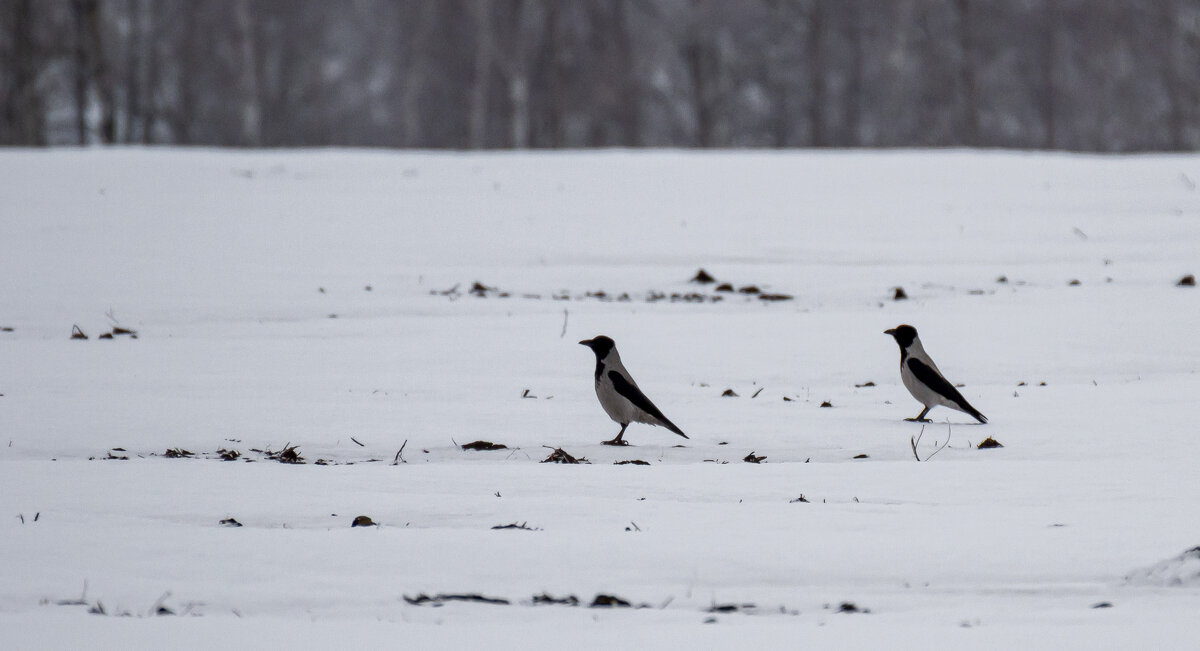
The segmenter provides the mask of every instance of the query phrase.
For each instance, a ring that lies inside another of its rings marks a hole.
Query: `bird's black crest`
[[[586,343],[595,353],[598,359],[603,359],[615,346],[615,342],[607,336],[601,335],[590,340],[590,343]]]
[[[601,335],[589,340],[580,341],[579,343],[592,349],[596,357],[595,380],[599,381],[605,371],[605,366],[603,361],[615,345],[612,339],[606,336]]]
[[[902,349],[904,349],[911,345],[917,337],[917,332],[915,328],[909,325],[904,324],[886,332],[891,334]]]

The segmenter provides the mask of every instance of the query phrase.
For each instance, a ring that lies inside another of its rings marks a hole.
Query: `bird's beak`
[[[594,341],[590,339],[586,339],[578,342],[580,345],[584,345],[590,347],[593,342]]]
[[[889,329],[884,331],[884,334],[890,335],[894,336],[896,331],[895,329]]]

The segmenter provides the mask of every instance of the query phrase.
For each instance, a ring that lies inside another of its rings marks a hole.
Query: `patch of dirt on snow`
[[[526,522],[519,523],[514,522],[509,524],[492,526],[491,529],[496,530],[504,530],[509,529],[529,531],[541,531],[541,528],[533,527],[529,527]]]
[[[293,446],[289,444],[277,452],[268,450],[262,453],[269,459],[274,460],[287,464],[301,464],[305,463],[304,458],[297,453],[298,446]]]
[[[450,601],[459,601],[500,605],[508,605],[511,603],[506,599],[502,598],[488,597],[476,593],[464,594],[437,594],[433,596],[429,596],[422,593],[414,597],[404,595],[403,598],[406,602],[412,605],[428,605],[439,606]]]
[[[649,604],[644,604],[634,605],[629,601],[614,595],[601,594],[597,594],[593,601],[588,608],[612,608],[616,607],[625,608],[649,608]]]
[[[478,450],[482,451],[493,450],[507,449],[506,445],[480,440],[461,445],[462,450]]]
[[[533,596],[532,601],[533,605],[559,605],[578,606],[580,602],[578,598],[574,595],[569,595],[565,597],[555,597],[546,593]]]
[[[554,448],[548,457],[539,463],[585,464],[591,463],[585,458],[577,458],[571,455],[560,448]]]

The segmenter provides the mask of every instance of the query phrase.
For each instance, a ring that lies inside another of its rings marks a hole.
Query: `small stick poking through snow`
[[[394,458],[393,465],[399,465],[399,463],[408,463],[402,456],[403,450],[407,444],[407,439],[406,439],[397,453]]]
[[[564,318],[562,328],[560,335],[560,339],[565,337],[568,322],[569,314],[567,309],[564,309]]]
[[[910,437],[910,442],[914,456],[918,462],[931,460],[930,459],[943,449],[948,446],[951,435],[951,426],[947,419],[947,440],[941,446],[937,448],[923,460],[918,456],[917,447],[923,434],[925,427],[923,424],[920,433],[915,437]]]

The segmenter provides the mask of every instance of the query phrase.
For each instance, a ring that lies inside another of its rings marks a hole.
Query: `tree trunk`
[[[961,90],[962,132],[962,143],[970,147],[975,147],[980,144],[978,103],[975,70],[974,37],[970,9],[970,0],[955,0],[958,13],[958,28],[960,57],[959,66],[959,85]]]
[[[88,98],[90,71],[87,40],[88,33],[86,16],[89,4],[93,4],[95,0],[73,0],[71,5],[74,30],[74,44],[73,55],[75,122],[77,144],[82,146],[88,144],[89,132],[87,116],[89,97]]]
[[[566,55],[567,44],[560,18],[560,3],[550,2],[546,10],[545,21],[545,32],[548,36],[548,44],[542,51],[547,60],[547,93],[544,122],[547,139],[543,144],[548,147],[555,148],[563,146],[565,137],[567,72],[563,68],[563,60]]]
[[[472,16],[475,22],[475,48],[473,64],[473,76],[470,94],[468,119],[469,125],[468,143],[471,149],[484,149],[487,144],[487,132],[489,108],[489,94],[493,56],[491,8],[493,4],[491,0],[472,0]]]
[[[822,0],[818,0],[812,3],[809,14],[807,41],[806,42],[811,84],[811,98],[809,106],[809,118],[811,133],[811,145],[816,148],[828,145],[825,107],[826,97],[825,93],[826,89],[825,68],[823,41],[826,27]]]
[[[99,134],[102,144],[113,144],[116,140],[115,88],[104,48],[104,44],[101,6],[99,0],[88,0],[85,4],[89,51],[92,84],[95,88],[100,112]]]
[[[412,8],[413,14],[405,13],[400,18],[407,23],[401,26],[401,33],[409,33],[411,36],[403,47],[401,59],[397,68],[400,72],[401,84],[399,102],[402,137],[401,147],[418,147],[425,146],[421,108],[421,100],[425,90],[427,72],[430,64],[426,59],[436,16],[436,2],[418,2]]]
[[[179,50],[176,54],[179,95],[178,103],[173,112],[171,121],[176,143],[185,145],[194,144],[198,140],[196,127],[200,90],[197,73],[203,65],[200,56],[200,4],[193,2],[183,2],[181,22],[184,30]]]
[[[866,50],[869,33],[864,21],[870,20],[869,11],[859,11],[852,13],[853,23],[850,27],[851,33],[851,59],[848,65],[848,77],[845,98],[845,139],[840,145],[854,147],[864,146],[862,126],[863,104],[866,100],[864,91],[865,81]]]
[[[240,123],[238,145],[253,147],[260,146],[262,139],[262,108],[260,100],[259,75],[260,71],[257,53],[255,22],[249,6],[249,0],[238,0],[235,9],[235,36],[240,67],[239,85]]]
[[[142,124],[142,63],[141,59],[144,43],[140,0],[127,0],[126,9],[129,25],[129,37],[126,45],[125,70],[125,106],[122,139],[127,144],[138,142],[137,130]]]
[[[783,53],[795,36],[795,3],[790,0],[768,0],[768,20],[765,45],[758,69],[758,75],[770,101],[768,128],[771,146],[775,148],[784,148],[791,145],[794,131],[794,118],[791,97],[793,90],[787,72],[795,64]]]
[[[158,45],[153,38],[143,38],[142,43],[145,77],[143,87],[143,99],[141,103],[141,117],[140,134],[143,145],[155,142],[154,131],[158,116],[157,92],[159,81],[159,66]],[[157,19],[158,14],[155,2],[142,3],[141,12],[142,34],[156,35],[159,26]]]
[[[701,147],[712,147],[716,145],[715,126],[716,119],[715,114],[713,84],[710,75],[714,56],[708,45],[701,42],[700,36],[694,36],[691,41],[685,46],[684,57],[691,81],[695,120],[695,142]]]
[[[1166,56],[1163,64],[1164,74],[1163,82],[1168,100],[1167,129],[1168,148],[1177,151],[1185,151],[1187,147],[1185,131],[1187,122],[1185,111],[1193,105],[1188,96],[1191,85],[1184,80],[1184,65],[1180,62],[1185,59],[1188,34],[1180,23],[1180,8],[1177,2],[1170,1],[1157,8],[1159,15],[1161,31],[1167,41],[1165,46]]]
[[[690,21],[683,33],[683,60],[690,84],[692,105],[695,122],[693,145],[710,149],[719,145],[721,102],[721,58],[715,33],[717,27],[709,19],[712,12],[711,7],[705,0],[692,0]]]
[[[1057,144],[1057,121],[1056,110],[1057,90],[1056,65],[1058,58],[1058,44],[1059,14],[1056,10],[1054,1],[1047,0],[1045,4],[1042,29],[1043,40],[1040,65],[1041,73],[1039,100],[1041,119],[1044,131],[1043,149],[1053,150]]]
[[[11,80],[4,110],[8,132],[2,140],[7,144],[28,146],[45,144],[44,121],[42,99],[37,87],[38,71],[42,64],[33,37],[34,13],[32,0],[16,0],[12,3]]]
[[[628,0],[616,0],[612,9],[613,15],[613,29],[615,33],[615,54],[617,61],[614,67],[620,77],[619,83],[623,93],[617,100],[617,113],[616,120],[620,132],[618,145],[629,147],[641,147],[641,91],[635,66],[635,57],[633,40],[630,28]]]
[[[528,0],[513,0],[511,4],[507,35],[509,47],[507,62],[502,62],[507,80],[507,87],[510,110],[508,130],[510,148],[525,149],[530,146],[530,120],[529,55],[532,48],[526,24],[530,15],[530,8]]]

